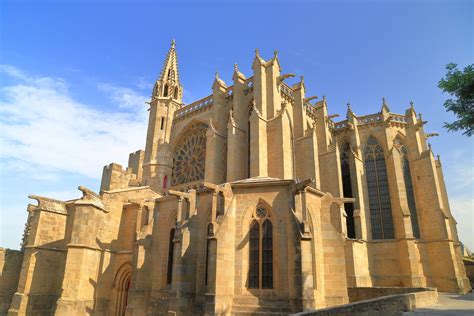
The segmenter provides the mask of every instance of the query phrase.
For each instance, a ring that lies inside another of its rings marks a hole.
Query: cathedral
[[[176,48],[173,40],[148,103],[149,118],[145,149],[130,153],[127,168],[113,162],[104,167],[99,193],[79,185],[80,198],[66,201],[31,195],[36,202],[29,205],[17,277],[7,315],[213,315],[288,314],[349,303],[348,289],[379,287],[434,287],[443,292],[465,293],[471,289],[463,264],[455,220],[451,213],[440,160],[426,140],[433,135],[424,131],[425,122],[411,103],[403,114],[392,113],[385,99],[381,103],[379,112],[361,115],[354,113],[348,103],[346,118],[341,120],[331,113],[326,100],[308,93],[303,77],[290,86],[294,74],[282,73],[278,53],[266,61],[256,49],[252,64],[253,73],[246,76],[235,65],[231,84],[226,83],[216,74],[210,95],[189,104],[184,104]]]

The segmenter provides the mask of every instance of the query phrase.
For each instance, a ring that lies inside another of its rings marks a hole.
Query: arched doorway
[[[116,275],[114,285],[116,289],[115,293],[115,316],[124,316],[126,309],[128,301],[128,297],[130,286],[131,272],[131,268],[130,264],[124,264],[119,270]]]

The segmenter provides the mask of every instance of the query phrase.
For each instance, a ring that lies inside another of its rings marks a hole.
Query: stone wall
[[[6,315],[10,305],[11,300],[13,295],[17,289],[23,254],[21,251],[2,248],[0,248],[0,315]]]
[[[436,290],[427,288],[425,289],[410,289],[418,292],[412,292],[412,293],[389,295],[339,306],[335,307],[293,314],[294,315],[314,316],[329,315],[378,315],[382,314],[391,315],[405,312],[413,309],[435,304],[437,302],[438,294]],[[385,291],[381,288],[375,288],[373,292],[369,291],[367,295],[377,295]],[[397,292],[396,288],[387,288],[385,292]]]
[[[471,287],[474,287],[474,260],[464,258],[464,260],[463,260],[466,272],[466,274],[470,281],[471,285]]]

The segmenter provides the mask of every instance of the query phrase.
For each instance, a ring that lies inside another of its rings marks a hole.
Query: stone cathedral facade
[[[265,61],[256,50],[252,66],[253,74],[247,78],[235,65],[231,86],[215,75],[211,95],[187,105],[182,103],[183,92],[174,41],[151,93],[146,148],[130,154],[127,169],[115,163],[105,166],[99,194],[81,186],[82,197],[68,202],[30,195],[38,203],[28,206],[29,214],[22,247],[22,265],[9,309],[9,315],[41,314],[70,315],[157,315],[242,314],[256,312],[284,314],[348,303],[348,287],[437,287],[439,291],[464,293],[471,289],[462,261],[455,220],[451,214],[440,161],[427,143],[423,120],[411,104],[403,115],[392,113],[384,99],[379,113],[356,116],[349,104],[345,120],[334,121],[336,115],[330,115],[326,99],[309,95],[303,79],[293,85],[286,84],[292,74],[282,74],[277,54]]]

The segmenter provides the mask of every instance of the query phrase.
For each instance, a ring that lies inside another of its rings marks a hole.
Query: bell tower
[[[173,164],[173,152],[169,142],[170,138],[174,112],[182,106],[182,98],[183,88],[179,80],[179,75],[175,41],[173,40],[163,65],[162,70],[158,79],[154,85],[151,97],[149,112],[149,118],[146,142],[144,163],[143,168],[143,184],[150,186],[158,192],[164,192],[169,186]]]

